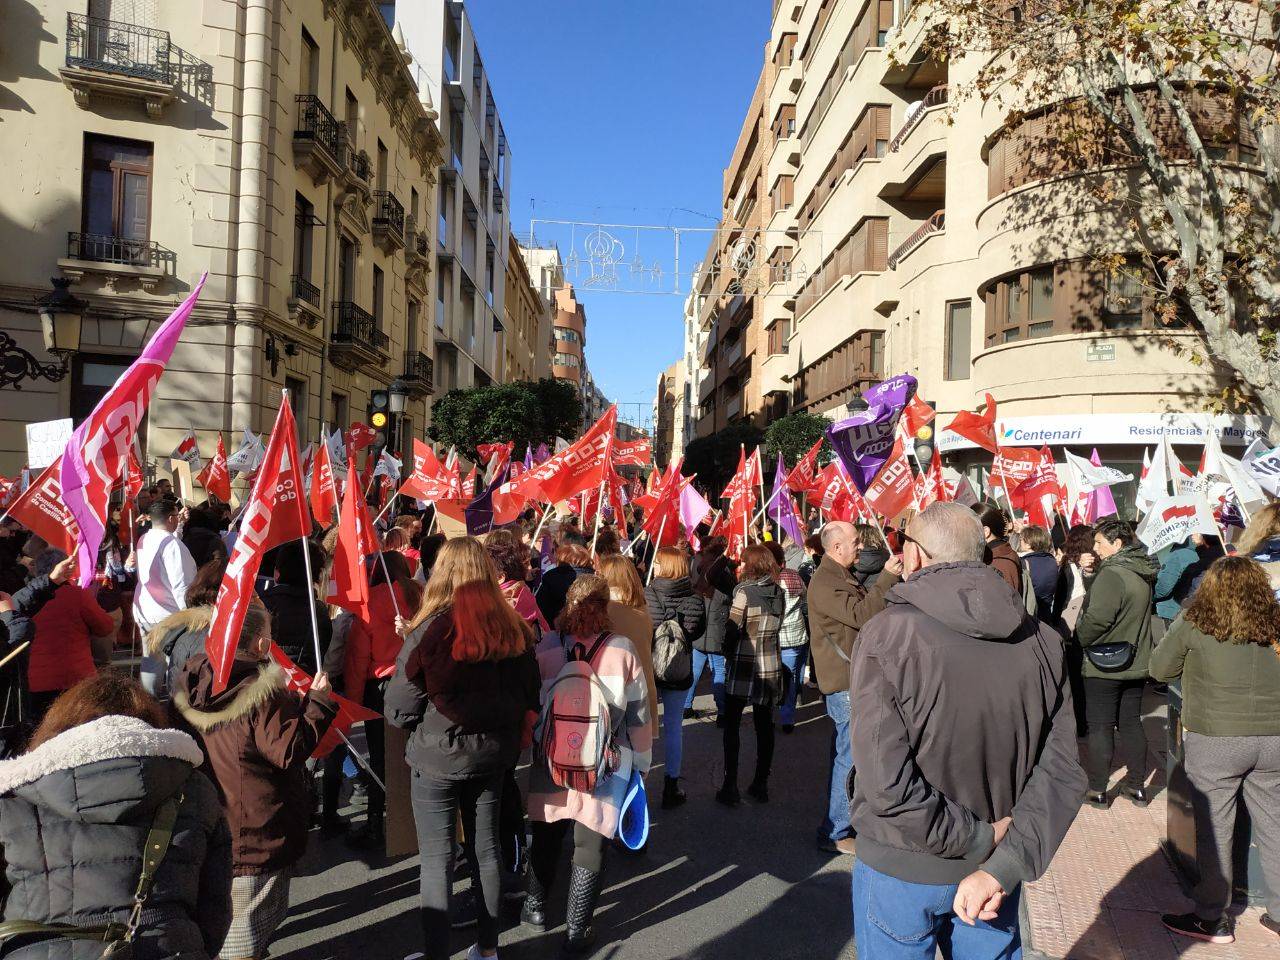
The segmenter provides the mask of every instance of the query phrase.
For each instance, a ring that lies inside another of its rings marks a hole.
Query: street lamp
[[[388,407],[391,414],[398,416],[405,412],[410,391],[409,387],[402,379],[395,379],[388,387]]]
[[[53,291],[38,299],[37,304],[41,321],[46,350],[64,359],[80,350],[83,320],[87,304],[69,292],[70,278],[51,277]]]

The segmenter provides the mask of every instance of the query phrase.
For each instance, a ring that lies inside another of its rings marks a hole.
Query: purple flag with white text
[[[787,485],[787,471],[781,454],[779,454],[772,493],[766,509],[767,515],[777,523],[782,531],[796,544],[803,544],[804,540],[799,519]]]
[[[914,377],[904,374],[888,379],[870,388],[861,395],[869,407],[833,425],[827,429],[827,435],[837,456],[857,488],[864,493],[891,455],[898,418],[915,393],[918,384]]]

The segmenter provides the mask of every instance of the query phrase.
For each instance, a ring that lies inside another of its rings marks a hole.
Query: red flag
[[[941,457],[939,449],[934,445],[932,459],[926,469],[915,479],[915,496],[918,506],[922,510],[935,502],[945,502],[950,498],[942,474]]]
[[[478,444],[476,449],[482,461],[492,470],[492,474],[496,476],[497,472],[510,461],[514,447],[514,440],[503,443]],[[497,457],[496,463],[492,461]]]
[[[377,551],[377,544],[369,549],[371,533],[367,531],[368,519],[363,499],[356,484],[348,483],[343,498],[339,524],[339,531],[333,558],[331,577],[327,592],[326,602],[342,607],[361,619],[366,619],[369,594],[366,556]],[[354,456],[349,460],[349,471],[354,472]]]
[[[646,509],[646,513],[642,526],[654,544],[660,547],[673,545],[679,541],[679,493],[684,481],[679,473],[678,464],[673,464],[664,474],[656,486],[653,495],[654,503],[651,509]]]
[[[455,491],[453,477],[447,469],[438,459],[430,446],[417,438],[413,442],[413,464],[410,474],[399,489],[402,495],[424,500],[456,499],[461,496],[460,484]]]
[[[227,465],[227,457],[221,432],[219,431],[215,454],[198,474],[197,479],[210,495],[214,496],[225,503],[229,502],[231,497],[231,484],[230,475]]]
[[[477,482],[477,469],[473,466],[465,480],[462,483],[461,491],[463,498],[469,500],[475,497]]]
[[[513,485],[513,489],[531,500],[537,498],[553,503],[567,500],[585,490],[599,487],[602,477],[606,475],[616,424],[617,414],[616,405],[612,407],[580,438],[568,447],[524,474]]]
[[[901,421],[906,434],[910,437],[914,437],[918,430],[932,421],[936,415],[934,408],[921,398],[917,392],[912,398],[904,410]]]
[[[346,735],[355,723],[380,719],[380,714],[334,692],[331,699],[339,711],[311,756],[317,759],[325,757],[342,742],[342,737]],[[285,671],[287,687],[291,690],[304,694],[310,690],[313,679],[298,667],[278,645],[271,643],[270,656]]]
[[[1053,453],[1045,446],[1037,455],[1037,459],[1031,472],[1017,482],[1010,476],[1009,498],[1013,507],[1027,511],[1030,517],[1034,516],[1046,521],[1043,525],[1048,525],[1048,518],[1042,501],[1047,498],[1051,500],[1055,507],[1061,498],[1061,487],[1054,465]]]
[[[377,432],[369,425],[357,421],[352,423],[344,438],[346,451],[349,456],[373,444],[377,438]]]
[[[170,459],[184,460],[194,469],[198,471],[202,470],[202,461],[199,451],[197,440],[193,430],[189,429],[177,446],[170,455]]]
[[[895,442],[889,458],[869,486],[865,494],[865,500],[871,507],[887,519],[892,520],[913,504],[914,481],[912,472],[903,451],[902,441],[899,437]]]
[[[808,493],[817,477],[817,458],[824,439],[820,438],[800,459],[787,476],[787,488],[796,493]]]
[[[615,448],[613,461],[615,466],[642,466],[651,463],[651,443],[649,438],[641,438],[629,443],[617,443]]]
[[[311,485],[309,498],[312,515],[317,523],[326,527],[333,522],[333,513],[338,507],[339,503],[333,473],[329,444],[321,443],[313,457]]]
[[[1041,461],[1041,452],[1033,448],[1002,447],[994,458],[989,485],[993,487],[1007,487],[1010,491],[1035,473]]]
[[[135,446],[131,445],[128,453],[125,477],[125,495],[128,500],[134,500],[144,487],[144,473]]]
[[[300,538],[309,530],[297,469],[296,426],[287,399],[281,405],[264,458],[242,517],[238,535],[215,604],[215,611],[206,640],[205,648],[214,670],[214,692],[226,689],[245,613],[254,595],[254,580],[264,554],[277,545]]]
[[[628,482],[624,478],[615,473],[609,479],[607,486],[609,506],[613,509],[615,523],[622,537],[627,536],[627,528],[625,516],[625,504],[623,492]]]
[[[981,414],[964,411],[959,412],[953,420],[944,429],[957,433],[984,449],[994,454],[998,452],[998,442],[995,435],[996,404],[990,393],[985,393],[985,410]]]
[[[41,472],[38,478],[28,486],[27,490],[20,494],[9,509],[9,514],[52,546],[62,550],[71,556],[75,556],[80,534],[77,522],[64,503],[60,481],[61,469],[61,456]],[[15,481],[13,485],[16,489],[20,485]]]

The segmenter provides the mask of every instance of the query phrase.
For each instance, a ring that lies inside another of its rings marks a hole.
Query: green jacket
[[[1153,653],[1150,662],[1151,674],[1157,681],[1170,682],[1181,680],[1183,697],[1182,723],[1187,730],[1207,736],[1280,736],[1280,652],[1269,646],[1218,641],[1179,617]]]
[[[1084,677],[1119,680],[1147,678],[1152,644],[1151,624],[1153,587],[1159,567],[1141,545],[1127,548],[1102,561],[1088,591],[1084,607],[1076,626],[1076,637],[1082,648],[1104,643],[1127,642],[1136,645],[1136,656],[1126,670],[1111,672],[1098,670],[1086,656],[1083,669]]]

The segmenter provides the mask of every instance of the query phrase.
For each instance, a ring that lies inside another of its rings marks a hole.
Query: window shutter
[[[1004,192],[1004,186],[1005,178],[1004,173],[1007,133],[1001,132],[988,151],[988,199],[992,199]]]
[[[890,107],[883,105],[872,106],[874,129],[873,140],[887,142],[890,138]]]
[[[878,218],[868,221],[868,228],[870,232],[868,269],[876,271],[882,271],[886,269],[887,260],[888,222],[887,218]]]
[[[893,26],[894,18],[893,0],[878,0],[879,10],[879,30],[888,30]]]

